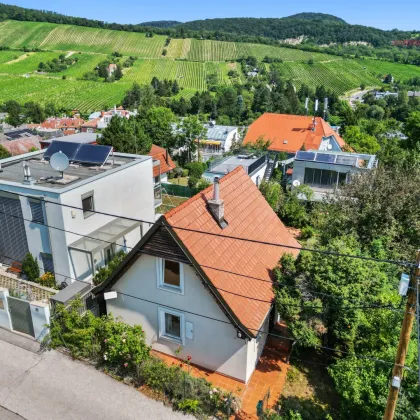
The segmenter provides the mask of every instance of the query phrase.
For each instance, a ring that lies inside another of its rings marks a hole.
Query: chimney
[[[33,185],[34,183],[34,182],[31,176],[29,165],[25,162],[23,164],[24,175],[24,179],[23,183],[27,185]]]
[[[168,150],[166,149],[165,157],[166,163],[169,167],[169,159]]]
[[[224,200],[220,199],[220,182],[219,177],[215,177],[214,180],[213,198],[208,201],[209,208],[211,212],[219,224],[222,228],[226,227],[226,223],[224,219]]]

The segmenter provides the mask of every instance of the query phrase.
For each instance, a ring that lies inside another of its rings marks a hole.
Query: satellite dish
[[[50,159],[50,166],[55,170],[61,172],[62,176],[64,171],[68,168],[69,164],[69,160],[68,158],[63,152],[59,151],[59,152],[53,154]]]
[[[294,180],[292,184],[293,184],[294,187],[299,187],[300,185],[300,181],[298,180]]]

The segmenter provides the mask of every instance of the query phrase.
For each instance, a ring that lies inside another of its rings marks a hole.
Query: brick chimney
[[[224,200],[220,199],[220,182],[219,177],[215,177],[214,180],[213,198],[208,201],[209,208],[211,212],[219,224],[222,228],[226,227],[226,223],[224,219]]]

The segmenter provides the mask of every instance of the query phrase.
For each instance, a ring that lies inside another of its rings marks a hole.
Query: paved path
[[[193,418],[174,411],[161,403],[148,398],[131,387],[118,382],[91,367],[71,359],[55,351],[47,351],[40,355],[23,349],[0,340],[0,419],[15,420],[70,420],[99,420],[180,419],[185,420]]]

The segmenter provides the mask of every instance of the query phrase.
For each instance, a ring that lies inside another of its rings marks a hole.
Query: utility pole
[[[398,348],[392,375],[392,381],[389,392],[384,416],[384,420],[393,420],[399,393],[399,387],[403,374],[403,368],[405,361],[412,330],[413,324],[416,314],[416,303],[417,295],[416,290],[418,283],[418,279],[420,276],[420,250],[418,250],[416,254],[416,266],[411,276],[409,285],[407,302],[400,335]]]

